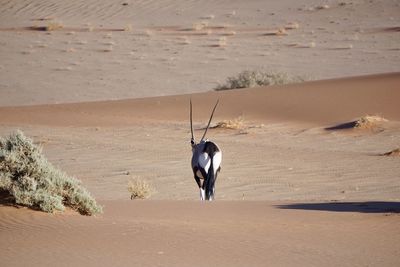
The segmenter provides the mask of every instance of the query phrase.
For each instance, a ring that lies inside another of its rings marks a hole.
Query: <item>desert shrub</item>
[[[355,123],[355,128],[362,129],[372,129],[387,121],[386,119],[380,116],[376,115],[370,116],[372,115],[368,115],[358,119]]]
[[[150,184],[145,180],[137,178],[132,178],[128,183],[128,190],[131,194],[131,199],[144,199],[149,198],[154,191],[154,190]]]
[[[383,154],[381,155],[387,156],[400,157],[400,148],[396,148],[396,149],[390,151]]]
[[[52,23],[48,23],[48,25],[46,27],[46,31],[53,31],[58,30],[64,28],[64,25],[62,23],[56,22],[50,22]]]
[[[6,138],[0,138],[0,191],[7,193],[7,197],[17,204],[48,212],[63,211],[66,205],[82,214],[87,215],[91,215],[102,212],[102,208],[97,204],[95,200],[86,189],[82,187],[81,182],[77,179],[68,176],[60,170],[55,168],[43,155],[40,147],[34,144],[32,140],[24,135],[20,130]]]
[[[243,117],[240,116],[240,117],[230,120],[226,120],[220,121],[210,128],[232,129],[242,129],[244,126],[244,122]]]
[[[296,76],[297,77],[292,77],[285,73],[279,72],[272,72],[250,71],[243,71],[236,76],[228,77],[226,83],[218,86],[215,90],[219,91],[220,90],[225,90],[243,88],[248,88],[260,86],[280,85],[305,81],[305,78],[300,77]]]

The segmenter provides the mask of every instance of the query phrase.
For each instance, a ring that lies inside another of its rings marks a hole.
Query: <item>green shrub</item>
[[[228,77],[226,83],[214,89],[218,91],[221,90],[225,90],[243,88],[248,88],[260,86],[280,85],[305,81],[305,79],[301,77],[292,77],[285,73],[273,72],[249,71],[243,71],[236,76]]]
[[[30,138],[25,137],[20,130],[5,139],[0,138],[0,191],[7,193],[7,197],[12,199],[16,204],[26,206],[47,212],[64,211],[66,205],[82,214],[87,215],[91,215],[102,212],[102,208],[97,204],[95,200],[86,189],[82,187],[81,182],[77,179],[68,176],[63,172],[57,169],[43,156],[41,148],[34,144]]]

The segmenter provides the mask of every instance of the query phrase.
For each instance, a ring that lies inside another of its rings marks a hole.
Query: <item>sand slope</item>
[[[9,208],[0,208],[0,226],[2,230],[0,242],[2,265],[9,266],[55,266],[216,266],[363,266],[395,266],[399,264],[398,256],[400,232],[398,227],[399,215],[385,214],[385,209],[389,204],[370,204],[366,203],[344,204],[325,204],[322,211],[312,210],[281,209],[272,203],[260,202],[217,202],[210,204],[203,204],[198,202],[154,201],[109,201],[104,203],[106,210],[105,214],[99,217],[89,218],[76,215],[60,215],[52,216],[26,210],[16,210]],[[349,212],[335,212],[335,209],[345,210]]]
[[[218,186],[218,199],[300,200],[398,200],[397,158],[390,159],[379,156],[398,147],[399,127],[398,86],[399,74],[382,75],[307,83],[300,85],[196,94],[192,96],[194,104],[194,124],[197,136],[201,136],[202,130],[216,98],[220,98],[221,104],[215,116],[215,122],[244,116],[242,129],[233,130],[215,129],[209,131],[208,137],[219,143],[224,152],[223,170]],[[153,197],[157,199],[197,199],[197,190],[188,164],[190,157],[188,111],[189,95],[117,101],[23,107],[8,107],[0,108],[3,135],[16,128],[21,128],[43,146],[51,161],[69,173],[82,179],[93,193],[101,199],[123,199],[127,197],[126,184],[131,177],[138,177],[152,181],[158,192]],[[378,114],[390,120],[374,129],[345,131],[324,129],[343,123],[347,123],[367,114]]]
[[[187,106],[190,95],[104,102],[0,108],[0,132],[2,137],[18,127],[44,147],[44,153],[54,165],[79,178],[104,207],[104,214],[88,218],[72,213],[53,215],[5,206],[0,207],[0,243],[2,264],[9,266],[40,266],[47,265],[70,266],[166,266],[303,266],[397,266],[399,262],[399,197],[398,158],[380,156],[397,147],[400,136],[397,99],[399,74],[383,75],[317,82],[280,87],[194,94],[196,136],[200,135],[215,99],[219,97],[222,101],[214,120],[232,119],[239,114],[245,114],[243,129],[211,129],[207,135],[221,146],[224,156],[221,173],[217,182],[217,202],[202,204],[198,202],[198,192],[189,167],[190,151]],[[378,111],[391,120],[372,130],[325,130],[326,127],[349,121],[356,117]],[[148,180],[157,190],[150,201],[130,201],[126,183],[133,177]]]
[[[59,126],[128,126],[138,122],[159,121],[179,121],[188,120],[188,106],[189,98],[192,97],[195,107],[195,119],[206,121],[217,98],[221,101],[216,118],[231,118],[242,116],[249,120],[268,121],[278,120],[304,122],[328,126],[333,123],[338,123],[368,115],[380,115],[390,120],[400,121],[400,110],[397,104],[400,97],[400,73],[387,74],[319,81],[285,86],[275,86],[264,89],[259,88],[242,90],[233,90],[186,95],[127,100],[72,104],[46,105],[27,107],[2,107],[0,111],[3,115],[0,120],[4,124],[21,124]]]

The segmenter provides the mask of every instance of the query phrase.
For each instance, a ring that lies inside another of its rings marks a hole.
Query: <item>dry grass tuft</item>
[[[74,69],[70,66],[65,66],[67,67],[60,67],[54,69],[57,71],[71,71]]]
[[[85,23],[85,27],[88,32],[93,32],[94,31],[94,27],[91,23],[87,22],[89,23]]]
[[[59,30],[65,27],[64,26],[62,23],[58,22],[52,22],[48,23],[48,24],[45,29],[47,31],[52,31]]]
[[[148,37],[150,37],[154,36],[154,32],[152,30],[148,29],[147,28],[144,32],[144,35]]]
[[[381,155],[383,156],[387,156],[400,157],[400,148],[396,148],[398,149],[395,149],[391,151],[387,152]]]
[[[68,53],[72,53],[76,52],[76,49],[71,47],[69,48],[67,48],[62,51]]]
[[[328,9],[331,7],[329,5],[325,4],[321,5],[319,5],[315,7],[315,9],[320,10]]]
[[[133,30],[133,26],[131,24],[127,24],[127,26],[126,24],[123,30],[125,31],[128,31],[129,32]]]
[[[107,33],[104,35],[103,36],[104,39],[112,39],[113,36],[111,32]]]
[[[299,27],[299,23],[295,22],[288,22],[290,23],[286,24],[284,28],[287,30],[289,30],[298,29]]]
[[[244,125],[244,121],[243,117],[239,117],[232,120],[224,120],[217,123],[213,126],[209,128],[212,128],[229,129],[238,130],[243,129]]]
[[[316,43],[313,41],[311,42],[308,44],[307,44],[305,48],[315,48],[316,47]]]
[[[217,45],[215,46],[220,47],[225,47],[227,44],[227,38],[224,36],[223,36],[219,38],[218,41]]]
[[[131,194],[131,199],[146,199],[150,197],[155,191],[153,187],[145,180],[138,178],[132,178],[128,183],[128,190]]]
[[[300,48],[314,48],[316,47],[316,43],[313,41],[312,41],[308,43],[296,43],[288,44],[289,47]]]
[[[22,53],[20,54],[27,55],[31,54],[37,51],[34,50],[25,50],[20,52]]]
[[[113,50],[113,46],[111,45],[109,45],[103,49],[99,50],[102,52],[112,52]]]
[[[354,128],[359,129],[371,129],[375,128],[384,122],[387,122],[388,120],[380,116],[375,115],[373,116],[368,115],[363,117],[362,117],[355,122],[355,124]]]
[[[215,18],[215,15],[211,14],[210,15],[206,15],[200,18],[206,20],[211,20]]]
[[[180,42],[179,43],[183,45],[187,45],[192,43],[191,42],[187,36],[183,36],[180,38]]]
[[[288,34],[288,33],[285,28],[279,28],[279,29],[265,33],[264,35],[267,36],[287,36]]]
[[[236,32],[234,31],[229,31],[225,32],[221,35],[228,36],[232,36],[236,35]]]
[[[208,21],[200,21],[202,22],[197,22],[193,24],[192,29],[194,31],[200,31],[204,29],[208,26]]]
[[[59,22],[51,22],[44,26],[32,26],[28,27],[29,30],[36,31],[49,31],[47,32],[63,29],[64,27],[65,26],[61,23]]]

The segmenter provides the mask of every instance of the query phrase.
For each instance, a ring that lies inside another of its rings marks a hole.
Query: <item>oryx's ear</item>
[[[219,102],[219,99],[218,99],[214,107],[209,120],[208,123],[208,124],[203,135],[201,139],[201,141],[203,141],[205,137],[209,127],[214,114],[216,108]]]

